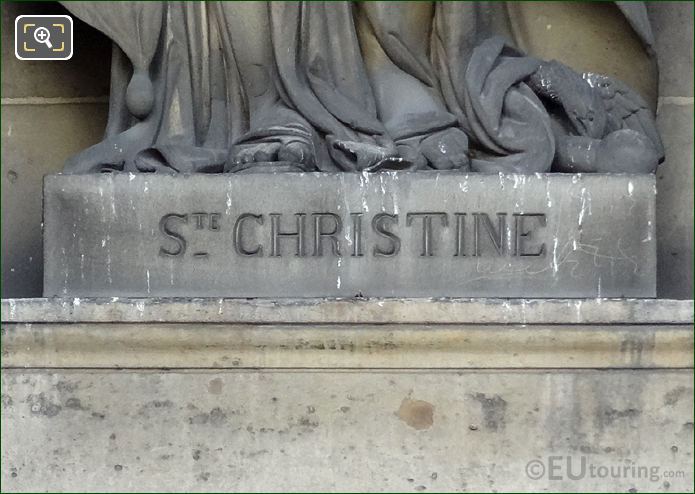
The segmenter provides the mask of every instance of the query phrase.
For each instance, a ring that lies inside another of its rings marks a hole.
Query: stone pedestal
[[[175,176],[121,173],[84,176],[47,176],[44,188],[44,296],[365,297],[654,297],[656,293],[655,191],[654,175],[564,175],[560,174],[498,175],[426,172],[372,174],[295,173]]]
[[[245,491],[310,490],[445,491],[684,491],[693,486],[693,301],[595,299],[587,300],[421,299],[325,300],[151,299],[54,299],[3,300],[2,483],[6,491],[69,490]]]

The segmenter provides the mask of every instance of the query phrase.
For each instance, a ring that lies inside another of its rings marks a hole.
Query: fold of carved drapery
[[[296,109],[321,133],[326,137],[329,153],[340,169],[351,171],[399,165],[402,160],[397,157],[395,145],[378,118],[376,106],[360,49],[353,17],[353,5],[349,2],[290,2],[269,2],[273,46],[281,88],[288,105]]]
[[[541,172],[550,170],[555,150],[554,138],[548,115],[540,101],[523,81],[538,69],[540,61],[517,52],[500,36],[490,38],[489,26],[494,22],[482,7],[464,2],[442,2],[437,4],[432,37],[432,57],[438,74],[443,96],[450,111],[458,117],[459,124],[472,140],[472,153],[471,166],[474,171]]]
[[[75,15],[108,35],[115,43],[112,65],[112,80],[109,121],[105,140],[74,157],[68,163],[77,171],[98,171],[104,169],[139,171],[222,171],[229,143],[244,130],[243,105],[240,87],[232,52],[224,53],[228,60],[223,61],[216,8],[203,3],[174,2],[118,2],[105,6],[96,2],[65,2],[65,6]],[[144,102],[151,93],[151,103],[147,109]]]

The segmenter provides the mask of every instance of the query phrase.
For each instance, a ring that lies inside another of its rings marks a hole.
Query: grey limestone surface
[[[30,297],[41,293],[43,268],[42,235],[42,179],[46,173],[60,171],[64,159],[100,138],[106,119],[106,104],[52,104],[48,105],[2,105],[2,152],[1,200],[2,220],[2,296]]]
[[[557,492],[685,492],[693,486],[693,378],[691,370],[526,371],[462,370],[435,371],[233,370],[162,371],[10,369],[2,373],[2,483],[4,492],[69,491],[117,492],[122,491],[192,492],[273,491],[486,492],[490,491]]]
[[[655,38],[655,47],[659,60],[660,77],[659,84],[659,93],[661,97],[693,97],[693,38],[694,8],[692,2],[682,1],[646,2],[646,3]]]
[[[111,44],[108,38],[78,19],[74,19],[76,45],[73,58],[68,61],[19,61],[14,54],[14,22],[17,15],[66,14],[66,10],[56,2],[1,2],[0,7],[2,14],[2,129],[1,173],[0,180],[2,191],[2,297],[27,297],[41,295],[43,271],[41,190],[43,175],[60,171],[67,158],[101,139],[106,122],[111,50]]]
[[[658,122],[668,154],[668,159],[657,172],[657,260],[657,292],[660,297],[671,298],[693,298],[693,210],[693,170],[695,166],[693,156],[693,125],[694,117],[692,99],[689,104],[662,103],[659,109]]]

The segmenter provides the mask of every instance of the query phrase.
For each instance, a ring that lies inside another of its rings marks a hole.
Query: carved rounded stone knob
[[[129,112],[141,120],[147,117],[152,110],[154,103],[154,91],[152,83],[148,75],[143,70],[136,70],[129,83],[126,92],[126,102]]]
[[[652,142],[647,136],[631,129],[622,129],[611,133],[599,142],[596,152],[596,171],[602,173],[655,173],[659,160],[659,155]]]

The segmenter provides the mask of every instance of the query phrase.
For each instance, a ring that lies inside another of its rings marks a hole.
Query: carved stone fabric
[[[166,2],[64,2],[70,11],[114,40],[109,120],[105,140],[68,160],[65,173],[87,173],[113,170],[167,173],[273,171],[374,171],[391,169],[534,173],[539,172],[653,172],[664,155],[652,112],[643,98],[625,84],[607,75],[577,72],[560,61],[544,61],[516,49],[515,19],[503,3],[493,2]],[[643,4],[635,2],[615,2],[649,55],[653,38]]]

